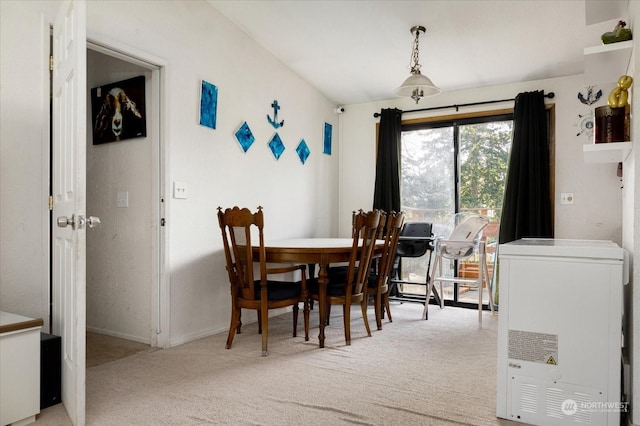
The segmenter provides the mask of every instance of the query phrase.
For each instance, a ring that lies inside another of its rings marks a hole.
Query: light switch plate
[[[128,191],[121,191],[123,192],[118,192],[117,195],[116,206],[119,208],[128,208]]]
[[[188,192],[186,183],[182,182],[174,181],[174,188],[173,197],[176,199],[187,199],[188,197]]]

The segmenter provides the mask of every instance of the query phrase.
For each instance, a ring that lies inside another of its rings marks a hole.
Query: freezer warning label
[[[508,351],[510,359],[555,365],[559,363],[558,356],[558,335],[514,330],[508,330]]]

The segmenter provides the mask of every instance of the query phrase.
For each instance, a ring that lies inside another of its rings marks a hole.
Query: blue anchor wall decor
[[[278,105],[278,101],[276,100],[275,99],[271,105],[273,108],[274,112],[274,116],[273,120],[268,114],[267,117],[269,122],[276,130],[280,127],[284,126],[284,120],[278,122],[278,111],[281,107]]]
[[[587,86],[587,94],[586,98],[580,91],[577,96],[578,98],[583,104],[587,105],[591,105],[599,100],[602,95],[602,90],[598,90],[598,92],[594,92],[594,90],[595,86]]]

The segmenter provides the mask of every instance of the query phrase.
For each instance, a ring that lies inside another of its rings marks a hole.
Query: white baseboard
[[[140,343],[149,345],[151,344],[150,340],[141,337],[118,332],[106,329],[102,329],[94,327],[87,326],[86,331],[110,336],[124,339]]]

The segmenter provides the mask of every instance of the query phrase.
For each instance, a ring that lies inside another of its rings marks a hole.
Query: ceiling
[[[601,4],[613,20],[623,16],[627,9],[627,1],[588,1],[591,10],[585,11],[585,0],[498,0],[460,0],[389,1],[339,0],[327,1],[302,0],[294,1],[248,0],[240,1],[208,0],[214,7],[337,105],[348,105],[396,98],[394,91],[409,74],[412,42],[411,26],[423,25],[428,31],[419,38],[421,71],[444,91],[464,89],[581,74],[584,70],[583,47],[599,44],[601,33],[613,30],[610,22],[586,26],[595,5]]]

